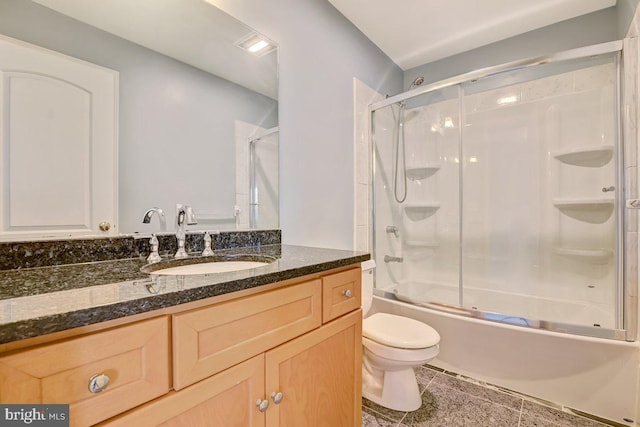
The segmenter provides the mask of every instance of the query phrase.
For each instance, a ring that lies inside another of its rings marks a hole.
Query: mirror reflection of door
[[[116,157],[118,73],[114,71],[10,38],[2,37],[0,41],[0,137],[2,165],[0,193],[0,238],[7,239],[13,238],[111,235],[117,233],[116,214]]]

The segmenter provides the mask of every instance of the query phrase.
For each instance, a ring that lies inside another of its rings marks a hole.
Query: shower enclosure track
[[[622,51],[622,40],[617,40],[586,47],[574,49],[546,56],[537,57],[514,61],[490,67],[483,68],[419,87],[387,98],[381,101],[369,105],[369,110],[372,111],[424,94],[463,83],[497,75],[498,74],[504,73],[534,66],[604,54],[618,52]]]

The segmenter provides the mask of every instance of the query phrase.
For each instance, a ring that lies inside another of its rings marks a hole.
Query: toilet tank
[[[361,293],[362,297],[362,304],[363,316],[370,310],[372,304],[374,283],[373,277],[373,273],[376,265],[374,260],[369,260],[361,263],[362,275],[362,289]]]

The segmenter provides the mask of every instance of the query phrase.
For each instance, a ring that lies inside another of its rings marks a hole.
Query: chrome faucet
[[[178,248],[174,256],[176,258],[186,258],[187,254],[185,250],[185,238],[186,240],[185,223],[188,225],[193,225],[197,224],[197,219],[191,207],[177,203],[176,208],[176,235]]]
[[[386,226],[386,230],[385,228],[386,233],[393,234],[396,236],[394,237],[399,237],[399,230],[397,226]]]
[[[157,207],[152,207],[152,208],[146,211],[143,218],[142,222],[145,224],[149,224],[154,214],[157,214],[158,217],[160,222],[161,228],[162,231],[166,230],[166,224],[165,215],[162,209]]]

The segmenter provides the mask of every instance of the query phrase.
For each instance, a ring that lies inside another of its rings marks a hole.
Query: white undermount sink
[[[160,262],[147,265],[141,268],[142,272],[154,275],[178,276],[191,275],[200,275],[222,273],[253,269],[269,265],[276,260],[273,257],[260,255],[243,255],[235,255],[200,257],[189,258],[177,260],[165,260]]]
[[[161,275],[193,275],[210,274],[237,271],[256,268],[268,265],[270,264],[266,262],[248,261],[223,261],[219,262],[212,262],[186,265],[171,267],[153,271],[152,274]]]

